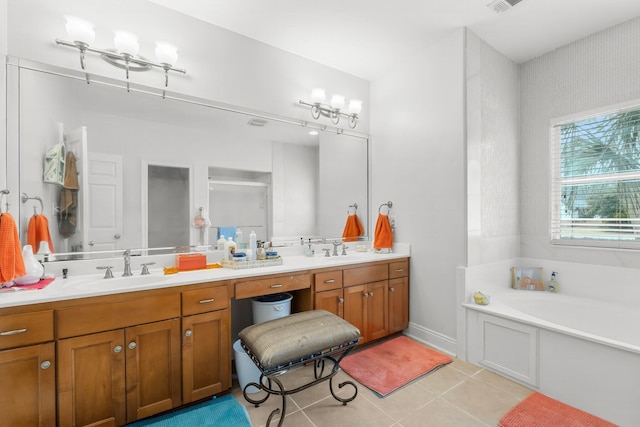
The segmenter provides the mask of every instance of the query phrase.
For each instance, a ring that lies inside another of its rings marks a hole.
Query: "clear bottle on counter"
[[[225,259],[228,261],[233,261],[233,255],[235,254],[236,248],[236,244],[231,237],[228,237],[228,239],[225,244]]]
[[[250,260],[255,260],[257,257],[257,240],[255,231],[252,230],[249,237],[249,250],[251,251],[252,257]]]
[[[256,254],[257,260],[266,260],[266,251],[264,247],[263,246],[263,242],[258,242],[257,245],[257,252]]]

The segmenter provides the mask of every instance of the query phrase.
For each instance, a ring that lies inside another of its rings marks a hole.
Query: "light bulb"
[[[173,65],[177,62],[178,56],[176,47],[170,44],[163,42],[157,42],[155,51],[156,57],[159,63]]]
[[[93,24],[85,20],[75,17],[71,16],[67,16],[65,28],[68,35],[71,40],[75,42],[80,42],[89,45],[94,42],[95,36],[95,32],[93,28]]]
[[[321,88],[313,88],[311,94],[311,99],[313,103],[323,103],[325,100],[326,95],[325,94],[325,90]]]
[[[138,53],[139,49],[139,45],[136,36],[130,33],[123,31],[115,31],[114,43],[118,52],[121,53],[125,53],[134,56]]]
[[[341,95],[334,94],[332,97],[331,102],[331,106],[336,109],[343,109],[345,104],[345,97]]]
[[[349,114],[354,114],[359,115],[362,110],[362,108],[363,104],[361,100],[352,99],[349,103],[348,110]]]

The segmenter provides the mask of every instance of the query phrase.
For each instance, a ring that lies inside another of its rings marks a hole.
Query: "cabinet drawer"
[[[180,317],[181,306],[180,301],[180,294],[178,292],[174,294],[147,296],[117,301],[98,303],[92,303],[56,310],[57,332],[57,338],[65,338],[99,332],[163,320]]]
[[[315,291],[318,292],[329,290],[342,288],[343,282],[342,270],[335,270],[326,272],[316,273],[314,281],[315,287]]]
[[[344,270],[343,275],[344,287],[384,280],[388,279],[388,268],[387,264],[380,264],[371,266],[348,269]]]
[[[409,265],[408,260],[404,260],[400,261],[389,263],[389,278],[393,278],[404,277],[408,276],[409,272]]]
[[[0,349],[17,347],[49,341],[52,341],[54,337],[53,320],[53,310],[46,310],[42,311],[19,314],[0,316]]]
[[[229,296],[228,285],[222,286],[215,286],[208,288],[182,292],[182,315],[184,316],[224,309],[229,307]]]
[[[299,274],[295,275],[290,275],[274,277],[267,277],[260,279],[236,282],[235,287],[235,297],[239,299],[290,291],[301,289],[310,288],[311,284],[310,274]]]

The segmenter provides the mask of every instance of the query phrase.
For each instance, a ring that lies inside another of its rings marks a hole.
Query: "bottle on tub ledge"
[[[550,281],[548,282],[547,287],[548,291],[551,292],[557,293],[559,288],[559,284],[556,279],[557,275],[557,273],[556,272],[552,272]]]

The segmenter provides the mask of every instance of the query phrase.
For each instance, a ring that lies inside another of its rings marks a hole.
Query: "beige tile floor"
[[[380,398],[364,386],[358,384],[358,396],[344,407],[330,395],[328,381],[287,397],[287,412],[283,427],[336,427],[340,426],[393,427],[437,427],[494,427],[506,412],[530,394],[532,390],[465,361],[456,359],[451,363],[419,379],[384,398]],[[273,395],[263,404],[256,408],[245,400],[237,382],[231,391],[237,400],[247,408],[253,427],[264,426],[271,411],[281,405],[281,398]],[[313,367],[298,367],[279,377],[287,388],[303,384],[313,376]],[[351,378],[341,370],[334,379],[334,385]],[[345,388],[339,391],[339,395],[346,395],[350,392]],[[272,421],[270,426],[276,426],[278,421]],[[252,394],[251,397],[257,397],[261,394]]]

